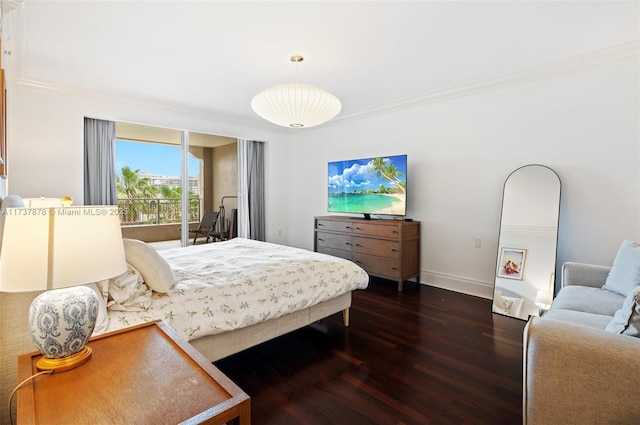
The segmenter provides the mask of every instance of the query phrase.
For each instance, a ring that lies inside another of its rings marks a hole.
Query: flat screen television
[[[407,188],[407,155],[397,155],[395,156],[384,156],[329,162],[328,167],[328,212],[362,214],[368,219],[373,215],[406,216]]]

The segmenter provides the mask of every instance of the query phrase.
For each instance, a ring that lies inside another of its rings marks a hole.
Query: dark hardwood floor
[[[422,285],[406,283],[404,292],[398,293],[394,282],[373,280],[368,289],[354,292],[350,328],[343,328],[341,314],[214,363],[250,396],[252,405],[252,423],[256,425],[316,424],[521,424],[522,372],[522,334],[525,322],[491,313],[491,301]]]

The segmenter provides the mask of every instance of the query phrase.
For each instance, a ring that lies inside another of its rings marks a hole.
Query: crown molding
[[[350,113],[342,114],[321,126],[301,130],[308,131],[345,121],[359,119],[444,101],[530,82],[578,72],[610,63],[621,62],[640,58],[640,41],[635,41],[567,58],[561,61],[534,67],[512,73],[435,90],[430,92],[404,98],[361,109]],[[71,86],[57,84],[47,81],[19,78],[15,84],[20,87],[74,97],[99,99],[106,101],[123,102],[150,107],[206,120],[223,120],[228,123],[246,127],[292,134],[292,130],[255,122],[220,111],[214,112],[179,103],[169,103],[164,100],[140,98],[117,92],[107,93]]]
[[[21,5],[24,1],[25,0],[1,0],[0,2],[0,6],[2,10],[3,14],[4,13],[8,12],[16,8]]]
[[[640,41],[635,41],[567,58],[557,62],[533,67],[496,77],[489,78],[435,90],[430,92],[404,98],[361,109],[350,113],[340,115],[328,123],[364,118],[381,114],[444,101],[455,98],[500,89],[533,81],[565,75],[589,69],[609,63],[621,62],[640,57]]]
[[[177,102],[169,102],[165,100],[137,97],[120,92],[113,92],[109,93],[72,86],[54,83],[48,81],[24,78],[19,78],[14,85],[21,88],[49,93],[54,95],[85,99],[90,99],[111,102],[124,103],[141,107],[151,108],[195,119],[223,121],[228,124],[274,132],[274,125],[266,123],[262,124],[247,120],[237,116],[220,111],[216,112]],[[283,127],[283,134],[288,132]]]

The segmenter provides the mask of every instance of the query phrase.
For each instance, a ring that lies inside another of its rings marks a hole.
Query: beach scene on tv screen
[[[330,162],[328,168],[328,212],[334,212],[397,215],[406,215],[406,155],[401,155],[342,161]]]

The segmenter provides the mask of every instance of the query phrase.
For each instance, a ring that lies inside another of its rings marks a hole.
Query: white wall
[[[421,268],[422,282],[490,297],[495,270],[503,182],[511,171],[525,164],[536,163],[549,166],[559,174],[562,183],[558,262],[575,261],[611,264],[621,241],[626,238],[640,241],[640,194],[639,73],[638,58],[636,54],[626,59],[562,72],[539,79],[527,79],[517,84],[509,77],[489,91],[475,92],[405,110],[353,120],[338,121],[293,135],[290,153],[291,171],[290,241],[292,245],[310,248],[313,242],[313,216],[326,214],[327,161],[379,155],[408,154],[408,216],[422,222]],[[482,238],[482,248],[474,248],[474,238]]]
[[[132,122],[263,141],[267,141],[265,152],[266,162],[267,239],[276,242],[287,242],[287,210],[281,206],[287,204],[287,197],[280,187],[288,178],[288,168],[281,166],[288,163],[288,136],[284,133],[266,130],[262,128],[248,128],[207,117],[190,115],[174,109],[149,104],[95,97],[90,94],[66,95],[50,90],[32,89],[10,84],[7,89],[8,99],[8,136],[9,168],[8,193],[26,197],[71,195],[79,204],[83,198],[83,120],[85,116],[110,120]],[[282,234],[278,235],[278,228]]]

